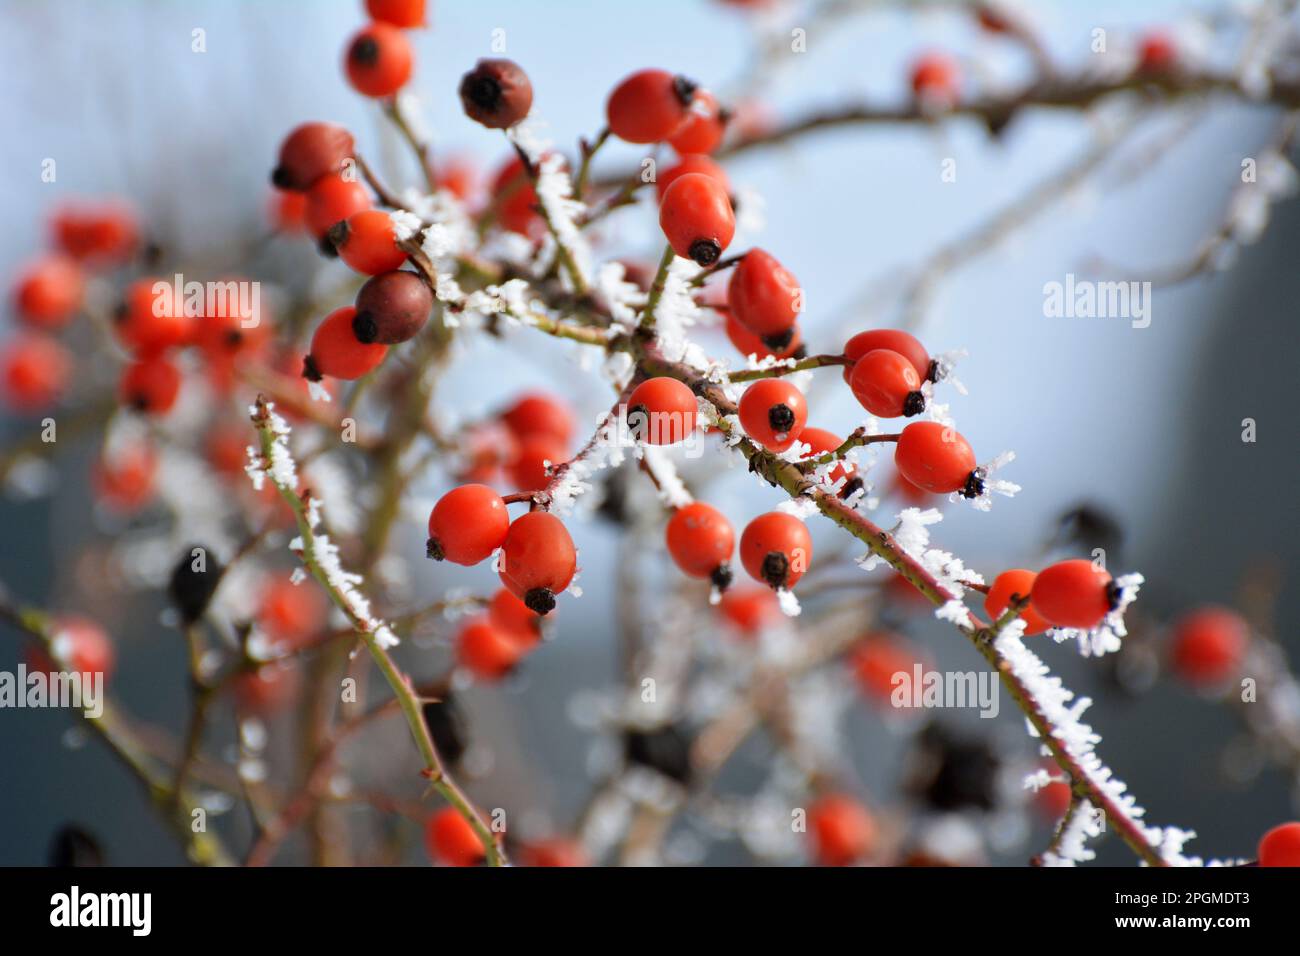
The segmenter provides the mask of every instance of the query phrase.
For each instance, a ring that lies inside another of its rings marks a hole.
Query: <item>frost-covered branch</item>
[[[321,504],[309,491],[298,493],[296,466],[288,445],[289,426],[260,395],[250,414],[259,436],[260,448],[250,447],[248,472],[256,490],[270,480],[294,513],[300,535],[289,544],[308,570],[352,624],[393,691],[424,762],[422,773],[436,790],[463,815],[479,835],[491,865],[503,865],[505,857],[496,835],[446,772],[422,716],[421,703],[408,678],[398,668],[387,651],[399,642],[387,623],[371,614],[369,601],[359,589],[361,577],[344,569],[339,559],[337,546],[317,530]]]

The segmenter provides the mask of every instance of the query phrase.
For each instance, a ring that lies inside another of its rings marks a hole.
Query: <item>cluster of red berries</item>
[[[395,222],[387,213],[371,208],[371,196],[357,178],[352,134],[333,124],[314,122],[298,126],[282,143],[279,162],[271,178],[283,190],[305,192],[307,224],[321,240],[323,250],[336,255],[355,270],[371,276],[357,294],[354,305],[334,310],[318,326],[303,364],[303,376],[314,382],[325,376],[347,380],[357,379],[376,368],[386,357],[388,346],[412,339],[425,325],[434,305],[434,293],[419,273],[401,269],[408,255],[400,246]]]
[[[356,271],[373,277],[359,291],[354,306],[341,308],[326,317],[316,331],[303,366],[303,376],[314,382],[325,376],[349,380],[368,374],[384,360],[388,346],[411,340],[423,327],[434,305],[434,293],[420,273],[400,269],[408,258],[391,215],[372,207],[372,196],[358,179],[353,136],[334,124],[311,122],[298,127],[283,141],[271,182],[285,194],[303,193],[302,217],[327,255],[336,255]],[[384,10],[390,20],[378,19],[350,41],[346,62],[349,79],[363,94],[380,97],[393,95],[409,78],[411,58],[409,43],[398,27],[423,23],[423,4],[413,4],[400,15]],[[523,70],[507,59],[483,59],[461,79],[460,94],[466,114],[486,127],[506,129],[525,119],[532,105],[532,85]],[[498,192],[511,191],[498,214],[510,229],[528,232],[537,198],[519,157],[498,176]],[[292,220],[280,205],[281,218]]]
[[[50,226],[54,249],[24,268],[16,279],[12,295],[13,311],[24,329],[0,348],[0,396],[11,409],[21,412],[39,412],[59,402],[70,381],[74,364],[71,353],[58,338],[81,308],[87,284],[92,274],[127,263],[140,248],[140,232],[134,212],[124,204],[116,202],[82,202],[63,206],[52,215]]]
[[[575,429],[573,413],[565,402],[555,396],[540,392],[530,392],[519,397],[492,419],[473,424],[466,431],[463,443],[465,466],[458,477],[463,481],[491,484],[503,478],[518,492],[530,492],[542,490],[552,477],[552,468],[568,460]]]
[[[627,142],[637,144],[669,143],[682,160],[659,180],[660,225],[675,254],[706,266],[717,262],[735,235],[735,218],[725,174],[707,157],[723,143],[731,112],[720,106],[716,98],[689,78],[658,69],[644,69],[625,77],[612,91],[605,106],[609,133]]]
[[[985,597],[985,610],[995,620],[1014,602],[1019,603],[1029,599],[1020,612],[1027,636],[1042,633],[1052,627],[1085,630],[1095,629],[1118,604],[1118,589],[1107,570],[1086,559],[1071,559],[1054,564],[1038,573],[1022,569],[1005,570],[995,578]]]
[[[72,354],[58,339],[81,308],[86,286],[97,273],[127,264],[142,251],[141,232],[132,210],[120,201],[68,205],[54,214],[51,224],[56,250],[21,273],[12,297],[16,315],[26,330],[0,350],[0,394],[17,410],[40,411],[58,402],[74,370]],[[183,380],[177,353],[192,347],[201,355],[213,386],[222,392],[229,388],[237,365],[261,354],[269,341],[269,324],[262,313],[250,324],[239,310],[237,294],[195,302],[162,277],[144,276],[127,284],[112,315],[112,334],[130,356],[119,377],[118,399],[125,408],[150,416],[166,415],[175,406]],[[159,456],[143,438],[106,447],[91,476],[98,500],[116,511],[132,512],[147,504],[153,495]],[[225,290],[238,289],[239,279],[232,277],[220,281]]]
[[[803,521],[791,514],[777,511],[759,515],[748,523],[741,536],[739,546],[741,564],[749,576],[775,590],[792,589],[808,569],[813,551],[811,536]],[[710,579],[719,590],[725,590],[732,582],[730,562],[735,545],[735,536],[731,523],[719,510],[703,502],[693,502],[676,509],[666,527],[667,549],[675,564],[688,576]]]
[[[536,614],[545,615],[555,607],[556,596],[568,588],[577,570],[577,553],[569,533],[560,519],[546,511],[534,510],[510,521],[505,500],[491,487],[479,484],[465,484],[452,490],[439,499],[429,516],[427,552],[430,558],[468,566],[478,564],[499,550],[497,568],[501,581],[510,592]]]

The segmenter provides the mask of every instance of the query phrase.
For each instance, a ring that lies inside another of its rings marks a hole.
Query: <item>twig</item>
[[[262,473],[271,480],[294,514],[301,541],[300,557],[304,565],[353,625],[393,692],[424,762],[422,773],[436,790],[466,818],[482,841],[490,865],[497,866],[506,863],[504,852],[497,837],[446,771],[437,752],[423,719],[420,701],[407,678],[398,668],[388,653],[383,638],[388,626],[368,616],[367,604],[359,602],[357,594],[322,563],[322,555],[329,555],[332,546],[318,538],[307,513],[308,505],[293,487],[284,480],[285,468],[276,466],[289,452],[283,440],[287,427],[275,421],[265,400],[260,395],[253,409],[252,419],[258,432],[265,469]]]

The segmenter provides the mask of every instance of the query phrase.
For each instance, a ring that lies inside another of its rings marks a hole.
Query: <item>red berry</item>
[[[715,263],[731,242],[735,231],[735,220],[727,192],[713,177],[700,173],[686,173],[675,179],[665,192],[660,205],[660,225],[670,245],[678,256],[691,259],[703,267]]]
[[[544,615],[555,607],[555,595],[568,588],[577,569],[577,553],[568,531],[559,519],[543,510],[523,514],[512,523],[504,543],[499,575],[506,587],[536,612]]]
[[[475,565],[488,557],[502,545],[509,530],[510,522],[506,504],[496,491],[483,484],[466,484],[453,489],[441,497],[432,510],[428,522],[428,537],[427,549],[429,557],[467,566]]]
[[[844,346],[843,355],[853,363],[866,354],[877,349],[887,349],[902,355],[910,361],[922,381],[929,377],[931,360],[924,346],[914,337],[905,331],[892,329],[878,329],[855,334]],[[853,370],[853,364],[844,367],[843,375],[845,382],[849,383]]]
[[[328,232],[327,238],[344,262],[356,271],[373,276],[397,269],[406,262],[407,254],[398,247],[395,227],[389,214],[379,210],[365,209],[333,225]]]
[[[673,75],[664,70],[646,69],[632,74],[619,83],[611,93],[606,106],[607,123],[612,134],[630,143],[645,144],[667,140],[678,132],[687,122],[696,93],[696,85],[685,77]]]
[[[82,675],[82,681],[92,680],[94,674],[102,674],[106,683],[115,666],[115,649],[108,635],[94,620],[68,614],[52,621],[51,633],[56,660],[42,646],[32,645],[28,653],[28,665],[31,670],[51,675],[63,671]]]
[[[245,360],[260,355],[269,343],[272,331],[265,304],[259,302],[255,312],[250,301],[245,311],[232,293],[194,325],[192,337],[209,363],[224,364],[231,369],[230,363],[237,359]],[[227,280],[226,285],[232,288],[238,280]]]
[[[396,27],[409,28],[423,27],[426,23],[426,0],[366,0],[366,8],[371,19],[391,24]]]
[[[518,452],[517,441],[511,431],[499,422],[487,422],[471,426],[466,433],[462,450],[466,468],[457,476],[459,480],[486,483],[496,480],[500,468],[516,458]]]
[[[298,126],[286,137],[281,146],[278,164],[272,174],[272,183],[282,190],[305,191],[325,175],[342,173],[354,155],[355,144],[351,133],[339,125],[322,122],[310,122]]]
[[[683,441],[695,430],[698,408],[696,398],[690,387],[677,379],[669,377],[656,377],[644,381],[633,390],[627,401],[627,419],[633,434],[639,440],[652,445],[671,445]]]
[[[741,537],[740,548],[741,561],[748,574],[754,579],[767,584],[774,589],[792,589],[809,567],[812,555],[811,537],[803,521],[785,512],[769,512],[753,519],[746,527]]]
[[[488,616],[493,625],[507,634],[525,649],[531,648],[538,643],[541,637],[541,619],[526,604],[507,589],[501,587],[488,604]]]
[[[1164,33],[1151,33],[1141,39],[1138,52],[1138,71],[1146,75],[1157,75],[1171,72],[1178,64],[1178,50],[1173,38]]]
[[[807,821],[815,860],[821,866],[847,866],[871,852],[876,839],[877,827],[871,815],[863,805],[852,797],[841,794],[828,794],[819,798],[808,808]]]
[[[561,399],[542,393],[530,393],[521,397],[501,415],[502,420],[515,436],[520,439],[541,435],[551,437],[567,447],[572,439],[575,426],[573,417],[567,406]]]
[[[657,198],[661,201],[668,188],[681,176],[692,173],[698,173],[711,177],[729,194],[731,190],[729,180],[723,168],[708,156],[691,154],[683,156],[679,162],[660,175],[656,183]]]
[[[582,844],[575,839],[560,837],[554,837],[544,840],[532,842],[523,848],[521,861],[523,865],[533,867],[586,867],[592,865]]]
[[[123,262],[130,258],[139,243],[139,230],[134,211],[124,203],[114,202],[96,205],[80,205],[60,209],[51,219],[56,246],[75,259],[95,264],[111,264]]]
[[[1182,678],[1192,684],[1205,685],[1219,684],[1234,676],[1241,664],[1249,641],[1249,629],[1245,620],[1235,612],[1224,607],[1210,606],[1198,609],[1184,616],[1175,624],[1172,637],[1171,658],[1174,669]]]
[[[124,368],[119,387],[119,398],[123,405],[145,414],[154,415],[164,415],[173,407],[179,394],[181,382],[181,374],[174,364],[160,356],[150,356],[138,360]]]
[[[268,206],[268,218],[271,226],[276,232],[287,235],[305,231],[306,197],[304,192],[281,189],[273,189]]]
[[[1045,816],[1050,820],[1057,821],[1064,817],[1070,805],[1071,799],[1071,792],[1069,784],[1061,780],[1053,780],[1043,787],[1039,789],[1035,795],[1035,803]]]
[[[960,491],[975,491],[978,480],[973,474],[976,467],[975,455],[966,439],[953,429],[939,422],[914,422],[903,429],[895,451],[895,464],[902,476],[921,489],[938,494]]]
[[[802,309],[802,292],[797,279],[773,257],[761,249],[750,249],[734,269],[728,285],[728,306],[738,322],[774,349],[786,348],[791,341],[796,321]]]
[[[670,144],[679,155],[708,154],[716,150],[723,140],[730,114],[719,106],[715,97],[707,91],[701,90],[696,93],[695,101],[684,124],[669,140]]]
[[[809,445],[811,450],[804,458],[815,458],[833,451],[844,442],[840,437],[824,429],[812,427],[805,427],[799,435],[799,442]],[[842,480],[852,482],[855,475],[855,470],[839,464],[829,472],[829,481],[833,484]],[[853,489],[846,487],[840,492]]]
[[[103,456],[92,471],[92,482],[99,500],[114,510],[127,513],[136,511],[152,499],[154,492],[154,482],[158,465],[157,455],[151,447],[141,444],[118,449],[110,456]]]
[[[223,475],[232,477],[244,475],[244,468],[248,461],[246,450],[250,443],[247,428],[230,422],[223,422],[212,426],[205,439],[205,457],[214,470]]]
[[[498,680],[510,672],[524,656],[526,647],[510,633],[496,626],[486,617],[478,617],[467,622],[458,632],[456,640],[456,652],[459,663],[481,680],[488,681]]]
[[[533,89],[527,74],[513,61],[506,59],[480,59],[473,70],[464,75],[459,88],[460,99],[467,116],[486,127],[494,129],[508,129],[527,117],[533,101]]]
[[[536,211],[539,200],[532,182],[519,156],[514,156],[501,167],[492,183],[492,201],[496,211],[496,219],[503,229],[525,236],[536,236],[545,230],[544,222]]]
[[[1033,606],[1042,617],[1056,627],[1090,629],[1098,625],[1111,609],[1111,575],[1087,559],[1072,559],[1052,565],[1040,572],[1034,580],[1031,596]]]
[[[238,710],[263,716],[269,716],[284,709],[294,700],[302,677],[297,667],[286,661],[276,661],[241,673],[234,679],[233,690]]]
[[[925,399],[920,390],[921,379],[912,363],[901,354],[885,349],[877,349],[866,354],[855,362],[849,384],[854,396],[872,414],[883,418],[912,417],[925,409]]]
[[[685,574],[700,578],[711,578],[716,586],[725,589],[732,579],[729,563],[735,544],[734,530],[728,519],[717,509],[703,502],[694,502],[676,510],[666,527],[666,544],[672,559]]]
[[[361,287],[355,300],[356,312],[352,325],[355,336],[362,343],[396,344],[407,341],[419,333],[429,318],[434,305],[433,291],[415,271],[397,270],[374,276]]]
[[[0,352],[0,387],[7,405],[18,411],[36,411],[54,404],[62,395],[73,366],[72,358],[66,349],[55,339],[31,333],[24,333],[9,341]]]
[[[903,673],[911,678],[916,664],[923,661],[917,650],[899,635],[886,631],[874,631],[865,635],[848,654],[846,660],[861,690],[870,700],[879,705],[889,705],[895,688],[894,679],[896,674]]]
[[[552,475],[548,469],[567,461],[569,457],[567,447],[552,436],[542,434],[520,440],[516,450],[507,465],[507,473],[515,489],[522,492],[541,490],[550,482]]]
[[[396,26],[383,22],[375,22],[356,33],[349,42],[345,55],[344,68],[350,84],[361,94],[376,98],[390,97],[406,84],[412,72],[413,55],[409,40]]]
[[[949,55],[942,53],[931,53],[920,56],[914,63],[911,72],[911,84],[913,92],[923,107],[935,109],[951,109],[958,101],[960,90],[959,70],[956,61]]]
[[[802,335],[797,325],[793,327],[793,334],[788,344],[782,349],[775,351],[767,346],[759,337],[740,324],[732,312],[728,309],[725,316],[725,331],[728,338],[738,351],[745,356],[753,355],[760,359],[771,357],[783,359],[792,357],[802,347]]]
[[[447,807],[431,815],[426,824],[425,835],[426,850],[431,858],[458,867],[476,866],[486,858],[486,850],[475,829],[455,808]]]
[[[1289,822],[1275,827],[1267,832],[1260,841],[1258,849],[1258,862],[1261,867],[1300,867],[1300,822]]]
[[[1037,576],[1034,572],[1023,569],[1012,569],[1003,572],[995,578],[985,597],[984,606],[986,612],[992,620],[996,620],[1006,611],[1012,600],[1030,596]],[[1025,623],[1024,635],[1028,636],[1043,633],[1052,625],[1040,615],[1031,603],[1021,611],[1019,619]]]
[[[743,637],[754,638],[772,621],[780,617],[779,601],[770,589],[750,586],[729,588],[723,595],[718,607],[721,614]]]
[[[306,581],[295,585],[290,575],[280,574],[270,579],[262,589],[256,617],[258,623],[272,640],[290,650],[306,646],[319,635],[327,620],[328,602],[319,588]]]
[[[769,378],[756,381],[746,389],[739,403],[739,417],[746,434],[772,452],[784,452],[799,440],[807,420],[807,408],[805,396],[797,387],[782,379]]]
[[[353,331],[353,321],[357,312],[354,307],[348,306],[336,310],[328,315],[314,333],[309,353],[304,360],[303,377],[318,381],[323,375],[348,380],[359,378],[377,367],[383,360],[387,352],[387,345],[360,343]]]
[[[37,329],[54,330],[64,327],[81,305],[84,286],[82,270],[72,258],[51,254],[29,266],[18,278],[15,289],[15,305],[19,318],[27,325]]]
[[[176,300],[173,283],[160,279],[144,278],[130,284],[124,294],[124,299],[115,316],[115,333],[125,346],[140,355],[152,355],[188,343],[194,333],[196,324],[193,316],[188,315],[184,299]]]
[[[305,218],[311,233],[318,239],[324,239],[335,224],[348,219],[354,214],[371,208],[371,198],[364,185],[354,178],[350,179],[339,173],[329,173],[317,179],[307,191]]]
[[[436,180],[439,190],[444,190],[468,205],[474,206],[478,204],[479,194],[481,188],[479,168],[472,160],[464,156],[455,154],[442,158],[438,164],[436,172]]]

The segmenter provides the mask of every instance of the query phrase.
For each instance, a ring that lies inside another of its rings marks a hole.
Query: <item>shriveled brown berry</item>
[[[301,125],[292,131],[282,143],[278,164],[272,174],[272,182],[280,189],[304,191],[325,174],[341,172],[346,162],[353,157],[355,148],[354,139],[348,130],[335,124],[320,122],[309,122]]]
[[[429,317],[434,301],[432,292],[426,283],[413,271],[396,270],[373,277],[362,286],[355,301],[356,311],[352,326],[357,339],[363,343],[395,344],[409,340],[419,332]]]
[[[531,83],[526,73],[513,61],[506,59],[480,59],[473,70],[463,75],[459,90],[465,112],[472,119],[488,128],[503,129],[513,126],[525,118],[531,109],[533,94]]]

